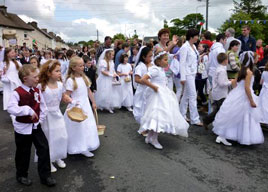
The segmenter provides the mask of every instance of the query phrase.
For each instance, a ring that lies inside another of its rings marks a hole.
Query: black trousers
[[[197,93],[198,91],[198,96],[199,96],[202,102],[206,102],[207,100],[206,96],[204,94],[204,88],[206,84],[207,78],[205,79],[196,79],[195,81],[196,87]]]
[[[17,178],[20,177],[28,177],[28,171],[30,162],[31,154],[31,149],[32,143],[34,144],[38,158],[38,172],[41,180],[45,180],[47,177],[51,176],[50,159],[48,142],[42,130],[40,125],[38,125],[37,129],[33,129],[31,135],[25,135],[15,132],[16,153],[15,158],[16,170],[17,170],[16,174]]]
[[[214,101],[213,106],[213,111],[208,115],[203,118],[203,123],[207,124],[208,125],[214,121],[215,119],[215,117],[219,110],[225,99],[224,97],[223,99],[217,100],[219,101]]]

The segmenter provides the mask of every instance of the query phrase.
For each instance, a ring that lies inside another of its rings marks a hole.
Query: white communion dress
[[[136,121],[140,124],[141,120],[142,117],[144,113],[145,101],[144,93],[146,88],[147,88],[146,86],[141,84],[137,84],[137,88],[133,99],[133,114]],[[136,75],[139,76],[141,79],[148,71],[147,66],[142,62],[139,62],[139,63],[136,67],[134,71],[134,78]]]
[[[188,137],[188,131],[189,125],[183,117],[180,112],[177,98],[174,92],[170,90],[167,86],[167,80],[164,69],[160,67],[156,66],[152,66],[147,74],[151,77],[151,83],[158,87],[158,91],[156,93],[152,88],[147,87],[145,91],[146,105],[143,117],[142,116],[140,128],[138,132],[141,133],[147,130],[151,130],[158,133],[167,133],[175,135],[179,135],[184,137]]]
[[[132,86],[131,75],[127,75],[129,76],[123,76],[120,78],[121,82],[121,105],[125,107],[131,107],[133,104],[133,90]],[[130,64],[128,63],[126,64],[120,64],[117,69],[118,72],[123,73],[127,73],[127,74],[132,71],[132,68]],[[131,79],[129,80],[131,81],[127,82],[125,80],[127,77]]]
[[[67,114],[67,110],[65,112],[64,116],[68,137],[68,154],[78,154],[83,153],[89,151],[93,151],[98,148],[100,144],[97,129],[96,122],[92,110],[88,97],[88,89],[91,87],[87,87],[82,77],[75,77],[78,86],[76,90],[74,90],[73,85],[73,79],[69,78],[67,79],[65,87],[67,91],[72,91],[71,98],[74,100],[79,102],[79,105],[88,117],[87,119],[81,122],[77,122],[70,120]],[[72,104],[68,104],[67,109],[72,107]]]
[[[258,97],[254,93],[252,87],[254,80],[252,76],[251,83],[251,92],[253,99],[257,106],[256,108],[251,107],[250,102],[246,94],[245,89],[245,80],[241,80],[241,81],[237,83],[237,87],[232,90],[227,97],[223,103],[218,113],[217,114],[213,123],[214,129],[213,127],[213,132],[219,136],[231,140],[236,141],[241,144],[245,145],[260,144],[264,142],[264,138],[262,130],[260,125],[261,115]]]
[[[263,85],[259,96],[260,102],[259,106],[260,106],[262,114],[261,123],[268,124],[268,71],[264,71],[262,75]]]
[[[114,62],[111,60],[109,63],[109,69],[108,71],[108,66],[106,61],[105,60],[101,60],[98,67],[99,75],[96,82],[97,82],[97,90],[95,94],[96,103],[99,109],[105,109],[109,110],[115,108],[120,108],[121,106],[121,98],[120,93],[121,89],[120,85],[114,85],[112,84],[113,80],[112,74],[113,75],[115,71],[114,68]],[[112,76],[107,76],[101,73],[103,71],[110,72],[108,73]]]
[[[47,139],[49,144],[50,156],[51,162],[54,162],[56,160],[63,159],[67,157],[67,145],[68,141],[66,128],[64,118],[62,113],[60,109],[60,103],[62,98],[63,90],[64,92],[63,85],[60,81],[56,84],[59,86],[55,89],[51,89],[47,85],[44,92],[42,92],[48,111],[47,115],[43,123],[42,124],[42,129]],[[41,89],[41,86],[37,87]]]
[[[4,110],[7,110],[7,106],[11,95],[14,90],[15,89],[21,85],[21,82],[18,76],[18,71],[14,62],[12,61],[11,60],[8,68],[5,74],[2,75],[1,80],[3,84],[3,106]],[[3,71],[6,65],[6,64],[4,61],[1,65],[1,69],[0,70]],[[21,64],[19,61],[18,63],[21,68]]]

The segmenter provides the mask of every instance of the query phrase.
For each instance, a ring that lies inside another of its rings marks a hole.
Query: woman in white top
[[[0,65],[0,70],[2,74],[1,76],[1,80],[3,84],[3,104],[4,110],[7,110],[7,107],[12,91],[22,84],[18,76],[18,71],[21,66],[21,63],[15,60],[16,54],[14,50],[14,49],[7,48],[5,51],[4,58],[4,60],[1,66]]]
[[[187,32],[186,36],[186,40],[187,40],[180,50],[180,67],[181,79],[181,83],[183,86],[183,96],[181,100],[180,107],[181,112],[183,116],[187,119],[186,115],[188,107],[188,103],[189,104],[190,114],[190,118],[191,124],[196,124],[194,125],[202,126],[202,124],[200,120],[197,108],[197,96],[195,83],[195,79],[197,71],[197,67],[199,58],[199,54],[194,44],[195,43],[197,42],[199,33],[196,29],[189,29]]]

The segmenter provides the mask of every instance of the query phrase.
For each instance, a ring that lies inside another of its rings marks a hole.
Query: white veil
[[[99,75],[100,71],[99,72],[100,68],[100,64],[102,60],[104,60],[105,55],[107,51],[111,51],[112,50],[113,52],[113,49],[111,48],[107,49],[105,49],[100,56],[97,63],[98,73]]]
[[[141,53],[143,49],[144,48],[147,46],[142,46],[139,51],[136,58],[134,67],[133,72],[133,78],[132,76],[133,80],[133,85],[136,90],[137,88],[137,83],[135,81],[135,69],[139,62]]]

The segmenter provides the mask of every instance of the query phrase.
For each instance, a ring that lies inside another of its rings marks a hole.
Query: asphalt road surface
[[[156,151],[152,146],[145,144],[144,137],[137,134],[138,126],[131,113],[125,110],[116,110],[114,115],[104,112],[100,112],[100,122],[108,127],[104,136],[100,136],[101,146],[98,150],[94,152],[95,158],[89,158],[79,155],[68,156],[66,160],[67,167],[52,174],[57,180],[57,186],[52,189],[40,184],[37,172],[37,165],[33,161],[33,157],[30,165],[29,176],[33,181],[33,185],[29,187],[22,186],[15,181],[15,170],[14,159],[15,149],[13,128],[8,114],[1,110],[0,113],[0,192],[41,192],[45,191],[66,192],[161,192],[225,192],[233,191],[236,192],[268,192],[268,133],[264,132],[266,141],[263,145],[247,146],[242,146],[234,142],[232,147],[228,147],[214,143],[216,136],[209,130],[208,132],[201,127],[190,127],[189,132],[189,138],[184,138],[164,134],[160,135],[159,140],[165,149]],[[2,103],[0,107],[2,110]]]

